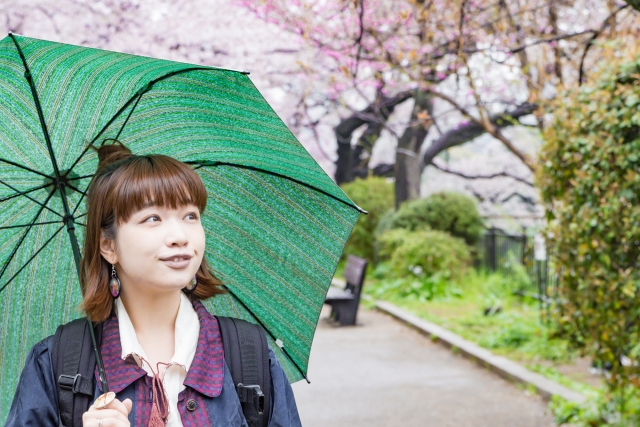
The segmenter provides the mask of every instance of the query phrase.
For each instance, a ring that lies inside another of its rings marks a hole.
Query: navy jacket
[[[201,321],[201,334],[192,366],[184,383],[186,387],[180,394],[178,407],[184,427],[209,426],[242,427],[247,426],[227,364],[222,358],[211,361],[212,350],[221,344],[215,318],[206,312],[203,305],[196,301],[194,305]],[[6,427],[24,427],[28,426],[59,427],[57,389],[52,366],[51,350],[54,336],[50,336],[34,346],[27,358],[7,420]],[[110,389],[115,392],[119,400],[130,398],[133,404],[129,419],[132,426],[147,426],[151,405],[145,390],[149,390],[150,379],[131,357],[124,361],[120,358],[120,345],[117,321],[104,324],[101,352]],[[269,353],[272,382],[272,412],[269,427],[296,427],[301,425],[291,387],[271,348]],[[195,400],[197,404],[194,411],[186,410],[186,402],[190,400]],[[96,381],[94,400],[101,394],[100,383]]]

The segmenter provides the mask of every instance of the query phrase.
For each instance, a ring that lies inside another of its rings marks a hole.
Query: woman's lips
[[[161,260],[168,266],[166,267],[177,268],[184,268],[189,265],[189,262],[191,262],[191,258],[179,258],[177,262],[172,259],[174,258],[166,260]]]

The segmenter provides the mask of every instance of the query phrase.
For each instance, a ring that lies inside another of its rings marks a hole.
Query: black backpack
[[[246,419],[249,427],[266,427],[270,419],[271,407],[271,378],[267,339],[264,329],[257,325],[235,318],[216,316],[219,324],[224,348],[224,357],[231,374]],[[95,385],[94,372],[96,361],[86,317],[59,326],[55,334],[52,352],[54,375],[57,379],[60,422],[60,427],[82,427],[82,414],[93,404],[93,394]],[[102,324],[97,324],[94,329],[96,341],[100,343],[102,332]]]

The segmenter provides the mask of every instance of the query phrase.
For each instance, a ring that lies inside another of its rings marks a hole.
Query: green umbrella
[[[0,421],[4,422],[28,350],[60,324],[82,316],[78,308],[81,298],[77,272],[86,214],[85,193],[98,164],[95,151],[89,148],[116,138],[137,154],[166,154],[194,166],[208,189],[209,203],[202,219],[208,242],[207,259],[229,289],[228,294],[210,299],[204,304],[216,314],[242,318],[264,326],[283,368],[292,382],[305,377],[311,345],[323,301],[344,246],[362,209],[349,199],[312,158],[267,103],[244,72],[181,63],[45,41],[11,34],[0,41],[0,388]]]

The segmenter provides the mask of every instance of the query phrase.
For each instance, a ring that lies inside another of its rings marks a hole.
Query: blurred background
[[[329,319],[331,307],[326,306],[316,336],[309,372],[312,384],[294,384],[304,425],[468,425],[472,426],[639,425],[640,404],[640,311],[637,260],[639,254],[640,126],[640,1],[634,0],[207,0],[193,1],[1,0],[2,32],[171,60],[245,70],[273,108],[319,164],[368,215],[360,217],[336,274],[335,287],[349,286],[347,254],[366,260],[357,327],[343,327]],[[380,301],[444,328],[581,396],[575,399],[536,395],[536,386],[516,387],[442,347],[380,313]]]

